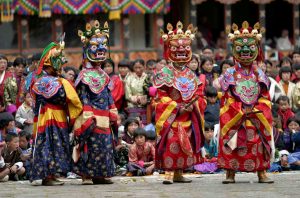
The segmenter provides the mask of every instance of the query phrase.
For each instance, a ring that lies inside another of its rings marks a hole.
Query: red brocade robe
[[[156,132],[158,136],[158,143],[156,147],[156,168],[161,168],[165,170],[181,170],[202,162],[200,150],[204,143],[203,129],[204,125],[204,111],[206,104],[206,102],[203,97],[203,85],[196,76],[190,69],[186,68],[181,71],[176,70],[171,66],[167,66],[155,75],[154,81],[154,85],[157,89],[158,87],[157,94],[158,101],[155,106],[156,118]],[[179,110],[191,102],[193,100],[193,111],[190,113],[179,114]]]
[[[236,66],[229,68],[221,80],[221,85],[224,92],[221,103],[220,116],[220,127],[221,127],[219,143],[219,147],[218,166],[225,169],[252,172],[264,170],[268,169],[270,165],[272,133],[272,123],[271,104],[268,90],[269,82],[262,70],[258,68],[253,68],[249,75],[244,74],[242,69],[237,64]]]

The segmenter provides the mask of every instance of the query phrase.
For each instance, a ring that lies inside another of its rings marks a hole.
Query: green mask
[[[255,39],[250,37],[243,37],[241,38],[237,38],[237,39],[233,41],[233,54],[235,59],[242,64],[247,64],[245,65],[252,63],[257,58],[258,54],[258,46]]]

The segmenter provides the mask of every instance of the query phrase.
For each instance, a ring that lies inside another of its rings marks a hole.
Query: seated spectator
[[[151,116],[151,123],[150,123],[143,128],[147,131],[154,131],[155,133],[155,113],[153,112]]]
[[[128,164],[128,152],[129,148],[134,142],[134,136],[133,136],[135,129],[137,129],[139,126],[139,121],[133,118],[128,118],[125,123],[124,128],[124,133],[118,135],[118,144],[115,149],[116,151],[114,155],[114,160],[118,167],[119,166],[121,168]]]
[[[26,170],[25,178],[22,179],[29,178],[29,171],[27,170],[30,170],[30,159],[32,150],[31,149],[30,142],[31,138],[31,134],[24,130],[19,133],[19,146],[22,152],[22,159],[24,166]]]
[[[290,153],[293,153],[294,151],[294,143],[292,137],[296,130],[296,129],[299,130],[299,125],[300,123],[298,119],[295,118],[297,117],[290,117],[287,121],[287,129],[285,130],[284,131],[281,138],[282,138],[284,144],[284,148],[280,149],[282,150],[286,150]],[[300,149],[299,147],[298,149]]]
[[[3,149],[1,155],[4,160],[5,165],[0,168],[0,179],[2,179],[8,176],[10,180],[14,180],[15,181],[19,180],[17,176],[21,176],[25,173],[25,169],[23,166],[22,157],[21,159],[22,152],[20,148],[19,147],[19,138],[17,134],[13,133],[8,133],[5,139],[6,145]]]
[[[31,96],[30,93],[27,93],[25,99],[25,100],[22,105],[18,108],[15,119],[17,123],[18,126],[21,126],[18,128],[21,128],[31,134],[32,134],[33,130],[33,122],[34,114],[32,106],[33,108],[33,101]]]
[[[217,89],[211,86],[207,86],[205,92],[205,93],[207,100],[207,104],[206,108],[204,112],[204,116],[205,122],[212,126],[219,123],[220,107],[220,102],[218,99],[218,94]]]
[[[2,113],[0,113],[0,130],[2,138],[4,139],[6,138],[6,134],[9,133],[14,133],[18,134],[16,133],[20,130],[16,128],[15,125],[14,116],[13,118],[12,114],[5,112]]]
[[[287,127],[287,120],[292,117],[294,116],[294,114],[290,106],[290,101],[288,97],[286,96],[281,96],[277,99],[276,103],[280,106],[278,106],[278,112],[277,112],[281,119],[282,128],[284,131]]]
[[[202,149],[202,155],[204,159],[204,163],[195,165],[194,168],[195,170],[200,172],[203,173],[211,173],[215,172],[218,168],[217,166],[218,146],[217,140],[214,137],[214,126],[208,123],[205,123],[204,130],[204,136],[205,140],[204,142],[204,146]]]
[[[155,149],[153,145],[149,142],[145,141],[147,140],[147,135],[145,130],[141,128],[137,128],[134,132],[134,143],[129,149],[129,162],[127,166],[128,172],[132,174],[130,175],[137,176],[150,175],[153,173],[155,165],[154,163],[155,159]]]

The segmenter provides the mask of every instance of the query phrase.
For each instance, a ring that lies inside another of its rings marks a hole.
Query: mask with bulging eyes
[[[108,39],[105,35],[102,35],[104,36],[91,38],[85,50],[86,57],[87,57],[89,61],[94,62],[102,62],[106,60],[107,45]]]
[[[192,55],[191,44],[191,40],[189,39],[182,38],[178,39],[170,40],[167,50],[168,59],[173,62],[189,62],[191,59]]]
[[[234,58],[240,62],[241,63],[248,64],[253,62],[257,58],[258,54],[258,47],[257,43],[255,39],[250,37],[240,37],[242,38],[237,38],[233,43],[233,52]]]

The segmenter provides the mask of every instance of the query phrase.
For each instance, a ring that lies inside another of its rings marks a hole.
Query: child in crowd
[[[5,164],[1,163],[0,164],[0,179],[5,180],[9,179],[17,181],[18,180],[18,176],[22,176],[25,172],[25,168],[23,166],[22,157],[21,159],[22,152],[19,147],[19,139],[18,134],[12,133],[8,133],[6,136],[5,140],[6,144],[2,150],[1,154],[1,158],[3,158]]]
[[[278,115],[280,116],[283,129],[284,131],[287,127],[287,121],[289,118],[294,116],[294,114],[292,110],[290,105],[290,101],[288,97],[286,96],[280,96],[277,100],[276,102],[279,106],[278,111]]]
[[[204,146],[202,149],[202,155],[204,158],[204,163],[195,165],[194,168],[195,170],[200,172],[203,173],[212,173],[216,172],[218,168],[217,165],[218,148],[218,144],[216,139],[214,136],[214,127],[213,125],[206,122],[205,123],[204,137],[205,139]]]
[[[31,134],[28,132],[24,130],[19,133],[19,146],[22,152],[22,158],[24,165],[25,169],[28,170],[29,170],[30,166],[30,158],[32,150],[31,149],[30,142],[31,138]],[[28,176],[29,172],[27,170],[26,172],[26,176]]]
[[[290,108],[294,108],[293,104],[293,100],[292,99],[293,93],[295,86],[296,85],[292,82],[291,81],[292,71],[291,67],[285,67],[287,66],[280,68],[279,75],[281,79],[279,82],[279,87],[284,91],[285,97],[286,95],[289,99],[289,102]]]
[[[156,145],[156,134],[155,130],[146,130],[147,137],[147,141],[151,143],[155,148]]]
[[[218,99],[218,93],[216,89],[212,86],[207,86],[205,92],[205,93],[207,100],[207,105],[205,110],[204,113],[205,122],[209,124],[210,125],[214,125],[219,123],[220,107],[220,102]]]
[[[32,98],[30,94],[31,93],[27,93],[25,97],[25,100],[22,105],[18,108],[15,119],[18,124],[19,124],[21,128],[31,134],[32,134],[33,128],[33,123],[34,113],[32,108],[33,102]]]
[[[16,133],[16,134],[21,130],[15,127],[15,123],[14,118],[12,114],[7,112],[2,112],[4,113],[0,113],[0,130],[2,137],[3,140],[5,140],[6,134],[9,133]]]
[[[155,165],[154,163],[155,159],[155,149],[153,145],[149,142],[145,141],[147,140],[147,134],[145,130],[141,128],[137,128],[134,132],[134,143],[129,149],[129,162],[127,166],[128,172],[132,174],[130,175],[137,176],[150,175],[153,173]]]
[[[293,151],[294,152],[289,155],[288,156],[288,162],[291,168],[291,169],[296,170],[300,170],[300,121],[297,119],[296,119],[289,124],[289,128],[291,129],[292,133]]]
[[[124,175],[126,170],[125,167],[128,163],[128,152],[129,148],[134,142],[134,136],[133,136],[135,129],[137,129],[139,126],[139,121],[134,118],[128,118],[125,123],[124,128],[124,133],[118,134],[118,144],[115,149],[114,160],[117,166],[117,169],[119,169],[124,172],[121,174]]]
[[[288,119],[287,124],[287,128],[284,132],[279,135],[274,134],[274,138],[276,150],[280,152],[275,153],[275,158],[277,153],[279,153],[278,158],[271,166],[270,171],[273,172],[279,171],[280,173],[282,170],[299,169],[300,167],[300,120],[295,117],[292,117]]]
[[[124,127],[124,134],[122,136],[122,140],[121,144],[126,146],[130,145],[134,143],[134,132],[139,126],[140,128],[140,121],[135,118],[136,117],[129,117],[126,121]]]

